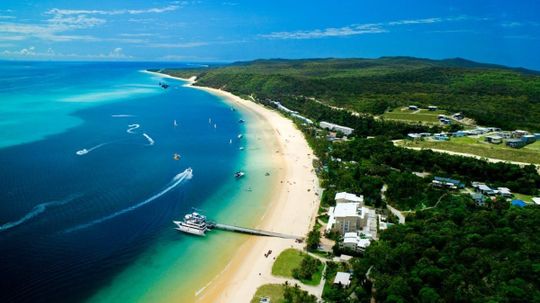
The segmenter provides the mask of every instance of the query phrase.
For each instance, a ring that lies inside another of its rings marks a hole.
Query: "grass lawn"
[[[521,200],[528,203],[533,203],[532,198],[532,196],[523,194],[516,193],[512,193],[514,194],[514,198],[512,199],[516,199]]]
[[[503,143],[499,144],[491,144],[484,142],[483,138],[460,137],[462,138],[452,138],[448,141],[441,142],[425,140],[423,141],[404,141],[405,146],[429,148],[439,149],[463,153],[468,153],[482,157],[521,162],[540,164],[540,141],[526,146],[519,149],[510,148]]]
[[[278,276],[293,278],[293,270],[299,267],[302,261],[306,254],[298,250],[294,249],[285,249],[276,259],[272,267],[272,274]],[[313,274],[312,279],[308,280],[301,280],[301,282],[307,285],[318,285],[320,282],[322,276],[322,272],[324,268],[324,264],[321,265],[315,274]]]
[[[439,124],[438,115],[441,114],[448,115],[448,113],[439,110],[435,111],[430,111],[423,109],[418,110],[420,111],[413,111],[406,109],[399,108],[389,112],[387,112],[382,115],[385,119],[397,120],[411,122],[415,122],[430,123]]]
[[[274,303],[283,303],[285,302],[284,297],[284,286],[280,284],[266,284],[261,286],[257,289],[257,290],[253,298],[250,302],[253,303],[259,303],[261,297],[266,297],[270,298],[271,302]]]

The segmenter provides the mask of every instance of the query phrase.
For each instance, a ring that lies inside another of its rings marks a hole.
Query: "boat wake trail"
[[[69,229],[64,232],[69,233],[79,230],[87,228],[92,226],[112,219],[141,207],[147,204],[164,195],[170,191],[174,189],[186,180],[191,179],[193,175],[191,170],[193,169],[189,168],[184,171],[176,175],[171,181],[164,189],[143,201],[130,207],[126,208],[104,217],[95,220],[88,223],[79,225],[75,227]]]
[[[154,145],[155,141],[148,135],[149,134],[143,133],[143,136],[147,139],[149,143],[148,145],[150,146]]]
[[[60,206],[68,203],[82,196],[81,194],[75,194],[70,196],[65,199],[56,201],[51,201],[39,204],[33,207],[31,211],[18,220],[16,221],[6,223],[0,226],[0,232],[8,230],[26,222],[31,219],[37,216],[46,211],[49,207]]]
[[[103,143],[95,146],[88,149],[84,148],[80,150],[79,149],[75,154],[80,156],[85,155],[92,151],[108,144],[113,143],[111,142],[106,142],[108,143]]]
[[[134,130],[140,127],[140,124],[135,124],[137,123],[128,125],[127,133],[134,134],[133,130]]]

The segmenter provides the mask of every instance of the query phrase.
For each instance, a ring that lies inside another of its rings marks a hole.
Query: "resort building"
[[[408,139],[415,140],[421,139],[423,137],[420,134],[416,133],[410,133],[407,135]]]
[[[432,185],[436,187],[452,189],[464,188],[464,184],[458,180],[448,178],[438,177],[436,175],[432,181]]]
[[[497,194],[503,197],[507,198],[511,198],[513,195],[510,190],[509,188],[503,187],[498,187],[496,191]]]
[[[333,284],[339,284],[345,287],[347,287],[350,285],[351,281],[350,276],[351,278],[351,274],[350,273],[342,272],[337,272]]]
[[[354,129],[352,128],[347,127],[335,124],[329,122],[321,121],[319,125],[321,128],[333,131],[337,131],[341,132],[346,135],[349,135],[353,133]]]
[[[335,200],[337,204],[342,203],[359,203],[362,205],[363,205],[364,199],[362,195],[358,196],[357,196],[354,194],[349,193],[345,192],[340,192],[335,194]]]
[[[276,101],[270,101],[274,104],[275,104],[278,109],[289,114],[298,114],[298,112],[296,111],[291,110],[282,105],[280,102]]]
[[[485,202],[485,196],[483,194],[479,193],[471,193],[471,198],[475,201],[477,205],[483,206]]]
[[[529,132],[524,130],[514,130],[516,131],[512,131],[512,137],[516,138],[520,138],[526,135],[529,135]]]
[[[491,196],[496,194],[496,191],[484,184],[480,183],[476,184],[473,184],[473,187],[475,187],[476,191],[485,195]]]
[[[435,111],[439,108],[436,106],[428,106],[428,110],[431,111]]]
[[[305,117],[295,113],[294,113],[290,115],[292,115],[292,116],[301,120],[307,124],[313,124],[313,121]]]
[[[372,240],[371,235],[366,235],[360,232],[346,232],[343,239],[342,247],[358,252],[363,252],[370,244]]]
[[[438,133],[440,134],[435,134],[433,137],[434,140],[441,141],[448,141],[449,139],[449,138],[446,134],[442,133]]]
[[[362,207],[360,203],[339,203],[334,207],[329,208],[329,219],[328,224],[326,230],[328,232],[333,231],[338,232],[341,236],[348,232],[355,232],[362,229],[367,223],[367,217],[366,213],[369,211],[367,207]]]
[[[456,113],[452,115],[452,117],[458,120],[462,120],[464,117],[462,113]]]
[[[506,145],[513,148],[520,148],[526,145],[527,144],[526,141],[525,141],[521,139],[509,139],[506,141]]]
[[[418,106],[413,105],[409,105],[408,108],[410,110],[414,110],[415,111],[419,109]]]
[[[540,205],[540,197],[533,197],[532,200],[535,204]]]
[[[502,143],[502,137],[498,135],[488,135],[490,136],[486,136],[485,139],[486,142],[494,144],[498,144]]]

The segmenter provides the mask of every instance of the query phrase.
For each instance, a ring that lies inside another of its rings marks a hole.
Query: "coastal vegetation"
[[[439,207],[417,212],[407,218],[407,224],[394,226],[381,234],[381,239],[368,247],[363,257],[355,259],[353,265],[355,274],[359,281],[365,281],[356,293],[365,293],[382,302],[537,302],[540,298],[540,278],[538,265],[540,246],[540,207],[511,207],[506,201],[498,200],[486,207],[477,206],[468,196],[450,195]],[[365,280],[365,275],[371,267],[369,279]],[[364,302],[368,300],[370,296],[364,296]],[[371,292],[372,286],[377,292]]]
[[[461,112],[480,124],[508,128],[521,128],[533,131],[540,129],[540,77],[536,72],[522,69],[513,69],[495,65],[483,64],[461,59],[434,60],[405,57],[383,57],[378,59],[348,59],[260,60],[238,63],[210,69],[164,70],[168,73],[185,77],[198,76],[198,85],[225,89],[237,95],[252,95],[260,100],[268,98],[274,99],[299,98],[303,100],[314,99],[328,105],[342,107],[357,112],[379,115],[390,109],[411,104],[425,107],[432,105],[451,112]]]

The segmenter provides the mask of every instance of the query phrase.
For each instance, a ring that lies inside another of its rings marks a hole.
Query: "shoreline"
[[[293,122],[278,113],[252,101],[248,101],[223,90],[207,87],[194,86],[195,78],[186,79],[155,72],[144,71],[159,76],[181,80],[188,82],[184,86],[205,91],[222,99],[226,102],[235,105],[256,116],[260,122],[265,123],[269,126],[277,143],[274,162],[280,166],[279,181],[272,190],[272,194],[266,199],[266,209],[256,228],[301,236],[305,236],[309,231],[314,223],[320,202],[319,191],[319,181],[312,167],[313,153],[300,130],[296,128]],[[275,257],[284,250],[291,247],[303,249],[304,243],[297,243],[293,240],[276,238],[251,236],[238,248],[234,256],[217,276],[209,278],[209,283],[202,289],[198,291],[197,302],[249,302],[259,286],[269,283],[276,283],[276,278],[271,275],[271,268]],[[263,256],[268,250],[272,250],[272,254],[267,258]]]

